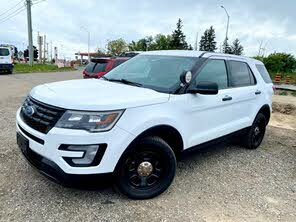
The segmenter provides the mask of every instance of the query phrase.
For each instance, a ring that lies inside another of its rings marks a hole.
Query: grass
[[[55,65],[51,64],[34,64],[32,67],[27,64],[17,63],[14,66],[14,73],[26,73],[43,72],[51,72],[68,71],[75,70],[74,68],[70,67],[65,67],[59,68]]]
[[[290,76],[290,84],[296,84],[296,72],[292,73],[280,73],[281,77],[281,83],[285,83],[285,80],[287,76]],[[274,73],[270,72],[270,76],[273,82],[276,82],[274,81],[275,79],[275,75],[276,77],[277,73]]]
[[[288,92],[286,91],[281,91],[277,94],[283,96],[287,96],[288,94]]]

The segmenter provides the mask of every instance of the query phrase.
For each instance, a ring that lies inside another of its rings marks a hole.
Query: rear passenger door
[[[232,106],[233,118],[233,123],[236,125],[235,128],[239,129],[247,127],[251,125],[253,121],[253,114],[257,108],[256,101],[262,92],[258,91],[256,80],[247,62],[241,60],[229,59],[227,62],[229,73],[229,77],[230,93],[232,98],[231,102]]]

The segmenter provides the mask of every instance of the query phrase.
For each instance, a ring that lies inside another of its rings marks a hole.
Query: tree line
[[[171,32],[173,33],[168,35],[160,34],[153,36],[148,36],[139,40],[128,43],[123,39],[121,38],[114,40],[108,41],[107,46],[107,53],[111,55],[119,55],[127,51],[139,51],[162,50],[171,50],[175,49],[186,50],[193,50],[193,46],[186,41],[186,36],[182,30],[183,26],[181,18],[177,20],[176,29]],[[199,42],[199,50],[204,51],[215,52],[217,49],[217,42],[215,41],[216,37],[215,30],[212,25],[209,29],[206,29]],[[239,55],[243,55],[243,47],[237,37],[230,46],[228,43],[228,39],[224,40],[222,51],[224,53]]]
[[[296,59],[292,54],[286,53],[278,53],[276,52],[271,54],[266,57],[259,56],[253,57],[256,59],[262,61],[265,65],[268,71],[274,73],[295,73],[296,71]]]

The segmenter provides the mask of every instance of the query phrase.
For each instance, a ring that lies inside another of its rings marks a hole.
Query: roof
[[[157,51],[147,51],[140,54],[143,55],[160,55],[177,56],[194,57],[198,57],[204,53],[205,52],[200,51],[186,50],[161,50]]]
[[[175,56],[194,57],[198,57],[203,56],[201,57],[208,58],[213,56],[217,56],[217,57],[221,56],[231,58],[235,58],[239,59],[248,60],[258,64],[262,64],[262,62],[258,60],[248,57],[222,53],[210,52],[201,51],[185,50],[161,50],[157,51],[147,51],[140,54],[145,55],[160,55]]]

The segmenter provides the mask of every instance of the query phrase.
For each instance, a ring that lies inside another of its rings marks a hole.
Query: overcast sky
[[[59,48],[60,56],[74,57],[74,52],[87,51],[87,37],[86,28],[91,34],[91,52],[97,48],[105,48],[106,42],[117,38],[123,38],[128,42],[150,35],[154,35],[159,33],[170,34],[175,29],[178,18],[183,19],[183,29],[189,43],[194,45],[196,33],[198,32],[200,37],[205,29],[213,25],[216,31],[216,39],[218,48],[225,37],[227,17],[224,11],[220,6],[224,5],[230,15],[229,40],[232,41],[238,37],[245,49],[244,54],[248,56],[252,56],[258,53],[260,41],[267,54],[277,51],[296,54],[296,0],[290,0],[275,1],[269,0],[180,0],[114,0],[110,1],[94,0],[47,0],[32,6],[33,37],[35,46],[37,42],[37,32],[47,35],[47,40]],[[21,0],[0,0],[0,43],[6,43],[15,44],[20,49],[27,45],[27,23],[25,10],[7,21],[2,21],[14,10],[2,15]],[[22,6],[22,2],[17,8]],[[41,0],[32,0],[36,2]]]

